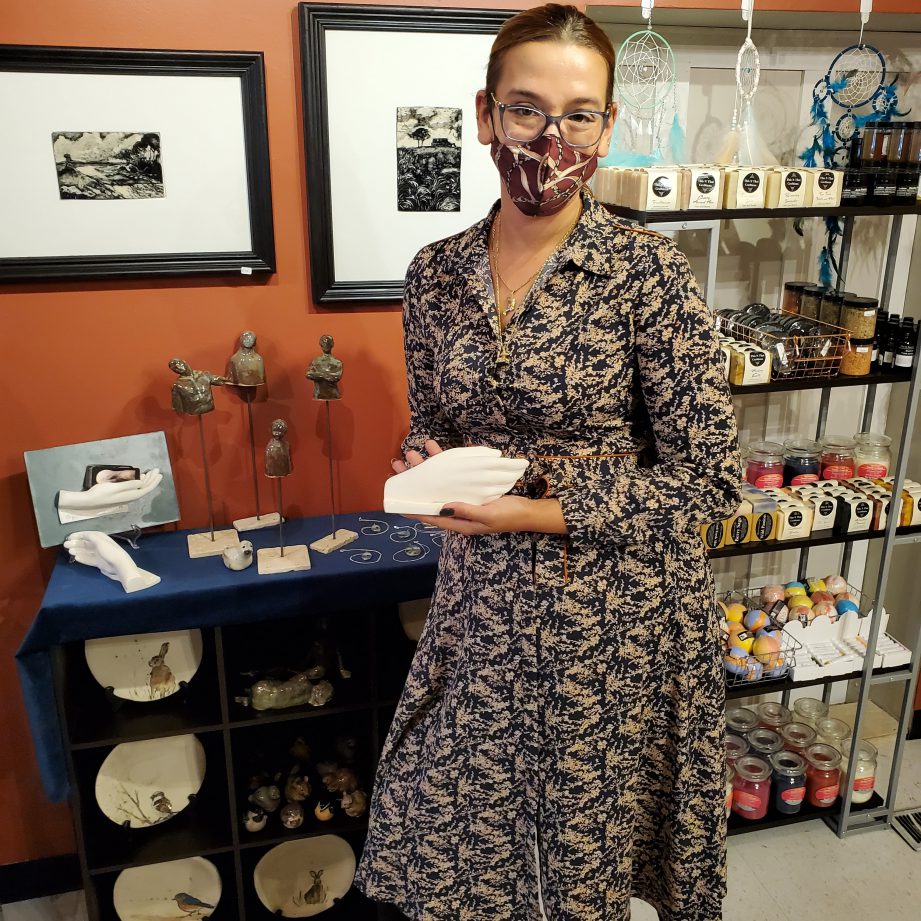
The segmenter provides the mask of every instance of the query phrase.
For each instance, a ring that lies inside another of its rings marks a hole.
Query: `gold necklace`
[[[497,364],[507,364],[510,360],[505,338],[505,331],[503,327],[503,317],[507,317],[519,306],[514,295],[541,274],[558,250],[563,241],[567,239],[577,225],[582,213],[581,206],[574,221],[563,235],[542,265],[521,285],[513,290],[500,276],[498,266],[500,252],[499,239],[499,231],[501,224],[501,209],[497,214],[491,229],[491,238],[488,250],[492,268],[498,332],[498,347]],[[499,285],[500,281],[510,293],[504,309],[499,307]]]

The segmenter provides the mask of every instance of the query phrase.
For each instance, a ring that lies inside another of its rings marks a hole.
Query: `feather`
[[[819,285],[826,287],[832,287],[832,279],[831,260],[828,247],[826,246],[821,251],[818,262],[819,264]]]
[[[820,152],[821,148],[819,147],[817,138],[814,138],[809,148],[806,149],[799,154],[799,158],[808,169],[816,166],[816,154]]]
[[[685,138],[685,133],[681,125],[678,113],[676,110],[673,120],[669,136],[669,145],[671,152],[671,158],[673,162],[679,165],[685,164],[687,161]]]
[[[833,81],[829,83],[829,93],[837,93],[842,91],[848,86],[849,77],[847,76],[837,81]]]
[[[828,121],[828,116],[824,101],[814,96],[810,114],[812,124],[819,125],[825,125]]]
[[[733,127],[727,133],[724,139],[723,144],[719,151],[715,157],[714,162],[719,165],[731,165],[738,162],[738,157],[740,138],[740,133],[737,127]]]

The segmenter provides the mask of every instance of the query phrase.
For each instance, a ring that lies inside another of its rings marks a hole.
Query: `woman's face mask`
[[[573,196],[577,194],[595,172],[598,164],[597,147],[590,152],[581,148],[574,148],[556,135],[544,135],[528,143],[513,141],[503,144],[494,136],[491,145],[492,156],[511,200],[527,216],[546,216],[559,212]]]

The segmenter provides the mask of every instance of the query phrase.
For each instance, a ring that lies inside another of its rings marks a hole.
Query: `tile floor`
[[[889,921],[917,921],[921,915],[921,852],[913,852],[892,829],[856,834],[841,841],[820,819],[793,826],[731,837],[729,849],[729,891],[724,906],[724,921],[798,921],[805,915],[817,921],[854,921],[866,917]],[[0,921],[86,921],[85,907],[79,892],[3,906]],[[921,739],[907,742],[897,796],[897,808],[921,807]],[[887,775],[894,745],[894,720],[874,707],[865,719],[863,736],[880,748],[880,776]],[[632,921],[657,921],[656,912],[645,903],[633,901]],[[847,717],[847,704],[832,707],[832,714]]]

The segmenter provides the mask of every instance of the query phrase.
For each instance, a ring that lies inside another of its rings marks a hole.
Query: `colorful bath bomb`
[[[784,601],[780,600],[771,605],[767,611],[771,621],[781,626],[787,622],[789,618],[789,609],[787,605]]]
[[[847,590],[847,581],[840,575],[831,575],[825,577],[825,586],[826,590],[836,595],[837,595]]]
[[[802,594],[806,594],[806,588],[803,582],[796,581],[785,583],[785,589],[788,594],[798,592]]]
[[[760,591],[760,601],[763,608],[767,610],[776,602],[785,600],[785,589],[783,585],[775,584],[763,586]]]
[[[744,630],[734,635],[734,643],[748,654],[751,652],[754,642],[755,637],[750,631]]]
[[[731,645],[736,645],[735,638],[738,634],[745,631],[744,625],[736,622],[726,621],[725,626]]]
[[[776,666],[780,651],[780,645],[778,641],[770,636],[766,635],[756,637],[753,647],[753,653],[758,661],[764,666],[768,668],[772,668]]]
[[[759,609],[752,609],[747,612],[744,618],[743,623],[748,630],[755,632],[767,625],[769,621],[768,616],[765,612]]]
[[[726,670],[733,674],[742,675],[746,673],[748,669],[748,655],[745,650],[736,646],[730,648],[728,655],[724,657],[724,665]]]
[[[821,601],[812,606],[812,611],[813,617],[824,616],[835,619],[837,618],[837,612],[834,603],[829,601]]]
[[[793,587],[786,590],[786,601],[791,605],[797,602],[794,600],[800,597],[807,600],[808,596],[805,587],[800,584],[798,584]]]
[[[823,602],[834,603],[835,599],[834,595],[830,592],[822,590],[819,590],[812,593],[811,598],[813,605]]]
[[[779,656],[775,665],[770,669],[766,673],[768,677],[776,678],[781,677],[789,671],[789,666],[785,661],[782,656]]]
[[[766,627],[759,630],[756,634],[756,642],[759,637],[768,636],[777,642],[779,647],[781,639],[781,634],[775,625],[769,623]]]
[[[858,598],[852,593],[848,592],[843,592],[836,595],[835,598],[835,602],[846,601],[852,601],[856,603],[858,602]]]
[[[810,594],[820,591],[826,590],[827,586],[823,579],[817,578],[807,579],[807,589]]]
[[[850,612],[858,612],[859,610],[857,603],[849,599],[838,600],[835,606],[838,614],[842,616]]]
[[[745,675],[746,680],[754,682],[760,680],[763,676],[763,667],[761,663],[754,659],[750,659],[749,662],[748,668]]]
[[[717,613],[721,618],[725,619],[728,612],[728,607],[726,603],[718,599],[716,601]]]
[[[733,603],[726,606],[726,619],[732,622],[742,622],[746,612],[745,607],[741,604],[737,603]]]
[[[813,611],[811,606],[807,604],[796,604],[791,607],[789,618],[790,622],[800,620],[809,623],[814,619]]]

